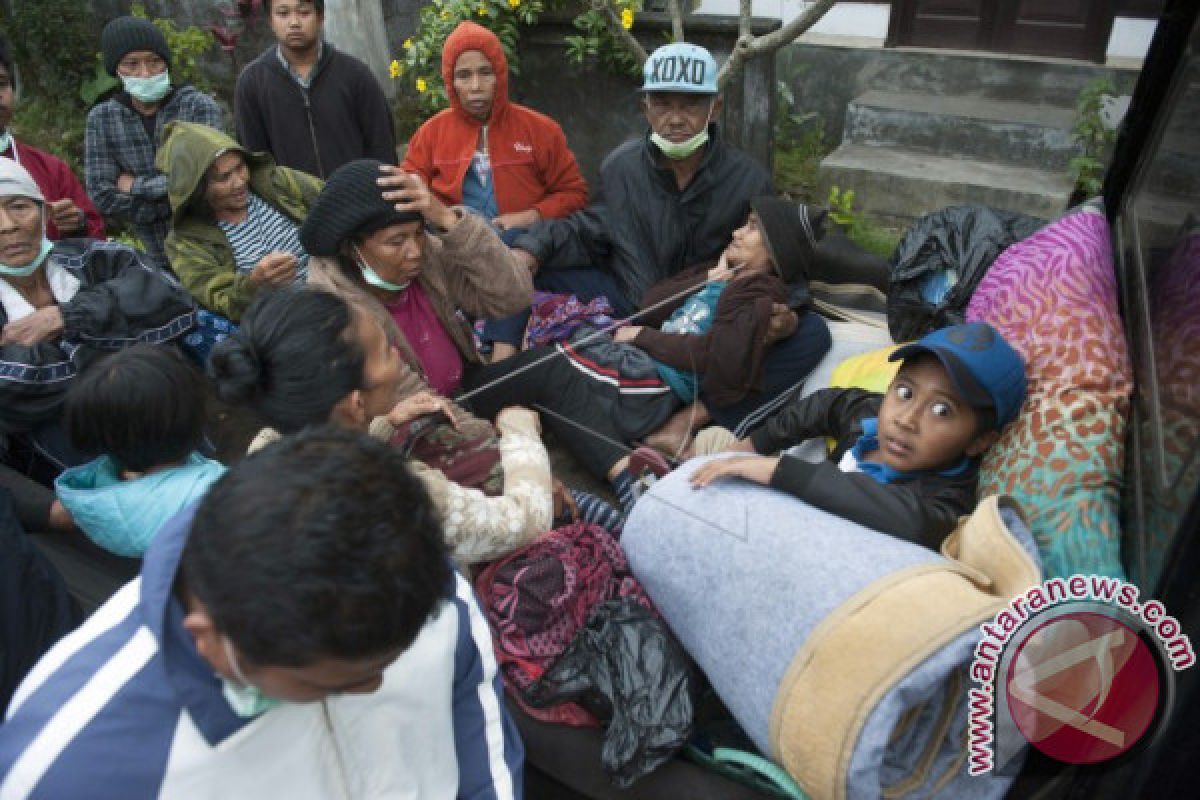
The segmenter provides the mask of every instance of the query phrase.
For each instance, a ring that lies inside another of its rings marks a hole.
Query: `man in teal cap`
[[[718,130],[722,101],[717,85],[717,64],[710,52],[696,45],[677,41],[654,50],[645,63],[641,102],[650,129],[643,137],[623,143],[606,157],[601,167],[599,187],[589,207],[564,218],[544,221],[513,244],[537,276],[538,287],[553,291],[570,291],[587,298],[604,293],[619,316],[631,315],[649,286],[690,266],[717,258],[746,218],[752,197],[774,194],[766,167],[721,141]]]

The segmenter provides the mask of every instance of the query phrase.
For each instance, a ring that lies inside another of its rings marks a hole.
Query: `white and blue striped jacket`
[[[219,678],[197,652],[182,624],[183,610],[171,591],[193,510],[187,510],[166,524],[147,552],[141,574],[41,659],[14,696],[6,723],[0,727],[0,798],[131,799],[152,797],[225,800],[237,798],[462,798],[498,800],[522,797],[523,748],[511,719],[507,716],[487,626],[466,579],[455,573],[453,589],[411,647],[386,670],[382,687],[370,695],[340,695],[310,704],[284,704],[250,720],[237,717],[223,698]]]

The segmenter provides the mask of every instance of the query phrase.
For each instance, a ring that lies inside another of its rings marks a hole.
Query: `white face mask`
[[[269,697],[248,681],[238,665],[231,642],[228,638],[223,636],[222,641],[226,657],[230,667],[237,679],[236,683],[222,677],[223,695],[236,715],[243,718],[250,718],[258,716],[275,707],[281,705],[282,701]]]
[[[0,153],[7,152],[13,143],[11,132],[7,129],[0,133]],[[14,151],[14,157],[16,154]]]

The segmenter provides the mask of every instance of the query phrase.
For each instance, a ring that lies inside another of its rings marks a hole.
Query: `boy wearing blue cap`
[[[828,460],[815,464],[790,455],[729,458],[704,463],[690,478],[695,489],[723,477],[736,476],[788,492],[817,507],[875,529],[936,549],[975,504],[979,457],[995,442],[1004,426],[1018,415],[1025,398],[1026,384],[1023,362],[1015,350],[988,324],[976,323],[946,327],[894,351],[889,360],[904,360],[885,395],[857,389],[825,389],[783,408],[758,430],[730,450],[770,454],[815,437],[832,437],[837,443]]]

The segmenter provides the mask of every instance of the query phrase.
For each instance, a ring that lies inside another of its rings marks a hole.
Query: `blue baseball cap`
[[[889,356],[889,361],[896,361],[927,352],[937,357],[966,402],[973,407],[993,409],[995,416],[995,427],[998,431],[1018,415],[1026,396],[1026,380],[1024,364],[1021,357],[992,326],[985,323],[969,323],[942,328],[898,349]]]
[[[675,92],[717,95],[717,64],[711,53],[703,47],[683,42],[674,42],[658,48],[649,57],[643,66],[644,80],[642,92]]]

